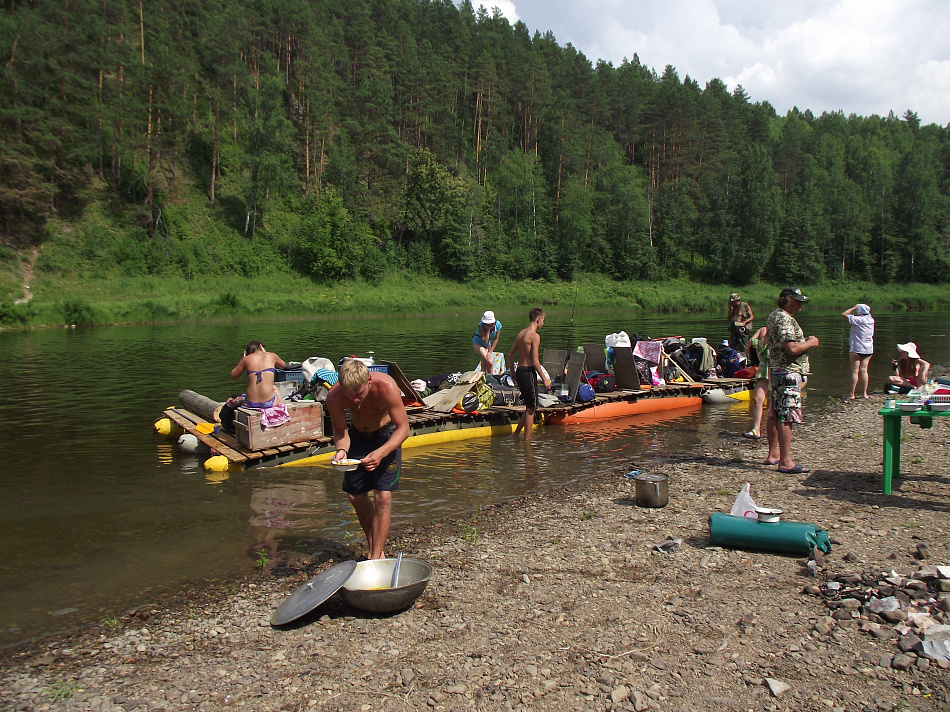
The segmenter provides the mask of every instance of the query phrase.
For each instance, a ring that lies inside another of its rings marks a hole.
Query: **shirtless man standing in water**
[[[248,344],[243,357],[230,374],[231,380],[237,380],[246,370],[248,381],[243,407],[261,409],[272,407],[280,395],[275,387],[275,368],[283,368],[287,365],[281,358],[274,353],[268,352],[260,341],[253,341]]]
[[[333,460],[360,459],[360,465],[354,470],[345,472],[342,486],[355,510],[367,539],[368,559],[384,559],[384,546],[390,529],[392,492],[397,490],[401,467],[401,446],[410,433],[407,415],[398,386],[388,374],[368,371],[366,365],[355,359],[346,359],[340,367],[338,382],[329,391],[326,402],[333,429],[333,439],[336,449]],[[351,424],[347,426],[345,412],[349,408]],[[374,491],[373,500],[369,496],[370,489]]]
[[[512,375],[519,387],[523,404],[526,408],[513,435],[517,436],[523,428],[525,432],[524,438],[526,443],[530,442],[535,413],[538,406],[537,376],[541,377],[546,388],[550,389],[551,381],[541,366],[539,355],[540,337],[537,331],[544,325],[545,313],[541,308],[533,308],[529,313],[529,325],[519,333],[508,354],[508,359],[511,364]],[[517,352],[517,368],[514,356]]]

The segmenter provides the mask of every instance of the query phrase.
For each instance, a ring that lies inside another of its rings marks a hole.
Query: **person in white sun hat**
[[[486,374],[493,374],[493,355],[500,336],[502,324],[495,316],[493,311],[489,310],[484,312],[472,340],[474,350],[479,355],[482,371]]]
[[[931,364],[921,358],[918,353],[917,346],[913,341],[902,344],[898,344],[897,348],[901,354],[900,358],[896,361],[897,372],[888,378],[888,383],[900,388],[905,387],[916,388],[926,384]]]

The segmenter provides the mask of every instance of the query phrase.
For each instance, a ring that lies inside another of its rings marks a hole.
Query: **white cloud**
[[[688,75],[703,85],[712,78],[720,78],[732,88],[741,83],[752,101],[769,101],[781,114],[794,106],[818,113],[837,110],[864,115],[915,110],[924,123],[950,124],[950,4],[943,0],[797,0],[778,4],[759,0],[671,0],[666,3],[643,0],[487,0],[485,6],[497,6],[512,23],[520,19],[533,31],[552,31],[560,44],[570,43],[593,61],[604,59],[617,64],[636,53],[643,63],[661,73],[667,64],[675,66],[681,79]]]

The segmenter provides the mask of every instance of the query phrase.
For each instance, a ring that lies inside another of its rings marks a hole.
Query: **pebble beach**
[[[629,468],[669,475],[669,504],[662,508],[637,507],[633,482],[620,473],[579,473],[570,487],[539,492],[453,520],[393,531],[388,549],[432,565],[431,583],[411,608],[391,615],[372,615],[350,607],[337,594],[287,627],[272,627],[271,616],[286,598],[323,569],[363,553],[357,546],[315,559],[275,560],[260,575],[141,606],[93,627],[0,651],[0,708],[19,711],[326,710],[700,710],[945,710],[950,708],[950,660],[926,654],[921,642],[950,621],[950,510],[950,419],[935,419],[930,430],[903,422],[902,475],[891,495],[882,495],[882,393],[868,400],[842,401],[815,415],[805,408],[805,424],[795,430],[794,458],[812,472],[788,476],[765,464],[766,441],[745,441],[739,432],[724,432],[697,450],[656,461],[631,462]],[[796,555],[709,545],[709,514],[728,513],[744,482],[758,505],[783,509],[782,519],[815,524],[830,534],[831,552]]]

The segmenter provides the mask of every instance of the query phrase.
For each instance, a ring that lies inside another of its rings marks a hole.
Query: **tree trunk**
[[[220,422],[219,413],[224,402],[217,402],[198,393],[190,390],[184,390],[179,395],[179,402],[183,408],[201,417],[210,422]]]
[[[213,206],[215,202],[215,193],[216,177],[218,170],[219,151],[218,142],[218,126],[220,102],[219,96],[215,103],[215,114],[212,129],[213,140],[212,145],[211,167],[210,186],[210,202]]]

